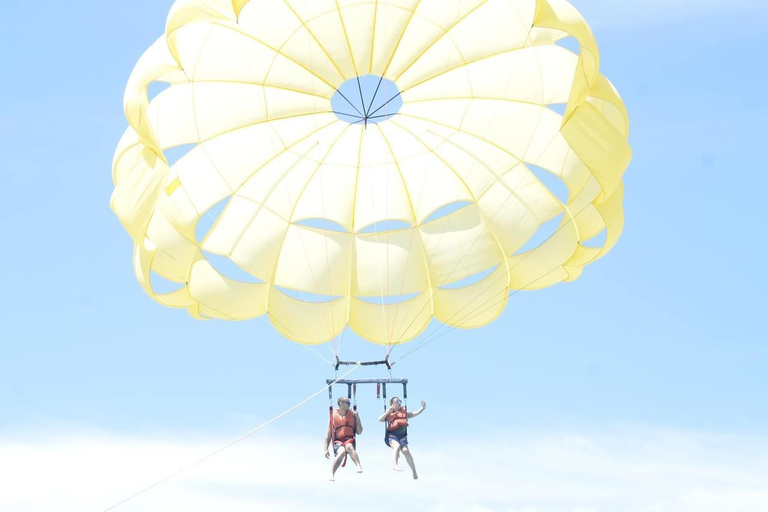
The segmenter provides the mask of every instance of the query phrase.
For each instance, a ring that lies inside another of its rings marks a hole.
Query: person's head
[[[350,399],[347,397],[342,396],[338,398],[337,402],[339,406],[340,409],[344,410],[349,409],[350,405]]]
[[[402,402],[399,398],[395,396],[390,399],[390,406],[394,407],[395,410],[399,410],[402,406]]]

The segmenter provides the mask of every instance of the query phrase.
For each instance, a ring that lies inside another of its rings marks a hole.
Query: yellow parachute
[[[195,317],[242,320],[266,315],[283,336],[306,345],[330,341],[348,326],[371,342],[391,345],[414,339],[434,317],[451,326],[470,328],[486,324],[501,314],[511,290],[536,289],[577,278],[584,267],[610,250],[623,230],[622,175],[630,160],[627,112],[615,88],[599,72],[599,54],[592,32],[576,10],[564,0],[176,0],[168,17],[165,34],[141,57],[127,84],[125,112],[129,125],[114,155],[112,208],[135,242],[135,274],[149,295],[166,306],[185,308]],[[225,276],[211,261],[210,254],[228,258],[255,279],[248,282]],[[537,247],[526,247],[543,224],[561,218],[556,230]],[[180,285],[174,292],[155,293],[150,277],[154,274]],[[195,231],[218,204],[226,206],[202,237]],[[537,172],[542,170],[568,190],[561,198]],[[192,149],[171,165],[168,151],[182,146]],[[150,100],[148,90],[154,81],[171,85]]]

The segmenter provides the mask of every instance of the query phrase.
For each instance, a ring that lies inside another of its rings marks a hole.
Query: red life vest
[[[401,409],[397,411],[394,411],[385,418],[388,424],[388,430],[393,431],[408,426],[407,413],[406,407],[401,407]]]
[[[333,414],[333,420],[334,440],[345,442],[350,440],[354,440],[356,432],[356,418],[353,411],[349,410],[345,416],[341,416],[339,409],[336,409]]]

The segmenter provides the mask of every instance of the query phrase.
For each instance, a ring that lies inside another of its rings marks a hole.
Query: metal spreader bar
[[[326,382],[328,385],[333,384],[343,385],[364,384],[400,384],[407,385],[409,379],[351,379],[353,380],[341,379],[337,380],[331,379],[327,379]]]
[[[337,355],[336,360],[335,369],[337,372],[340,366],[368,366],[385,365],[389,371],[394,364],[389,362],[389,355],[384,360],[376,361],[368,361],[364,362],[354,361],[341,361]]]

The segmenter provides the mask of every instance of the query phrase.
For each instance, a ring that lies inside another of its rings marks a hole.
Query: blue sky
[[[751,487],[747,475],[768,475],[767,348],[763,315],[766,304],[764,195],[768,186],[763,155],[768,109],[762,100],[768,78],[763,52],[768,45],[767,4],[755,2],[635,1],[581,0],[574,3],[594,28],[602,54],[602,70],[623,94],[631,117],[634,159],[626,175],[626,229],[616,248],[574,283],[514,296],[500,320],[477,331],[453,331],[396,365],[393,376],[409,378],[412,401],[427,400],[430,408],[414,424],[417,461],[444,478],[407,491],[439,511],[439,500],[428,501],[445,483],[461,477],[469,489],[483,470],[525,478],[524,468],[540,468],[538,484],[589,489],[629,475],[651,461],[662,475],[685,463],[738,477],[715,482],[726,493],[695,501],[655,502],[637,510],[683,510],[698,503],[744,503],[740,511],[765,510],[768,497]],[[98,454],[111,452],[126,472],[104,482],[104,494],[85,501],[88,492],[61,491],[75,511],[107,505],[150,478],[146,464],[117,449],[127,444],[170,469],[242,433],[319,389],[332,372],[313,352],[282,340],[264,319],[244,323],[196,322],[182,312],[161,308],[142,292],[131,273],[131,241],[109,209],[112,153],[125,126],[121,100],[127,77],[140,54],[161,34],[170,1],[84,2],[73,4],[44,0],[34,5],[5,1],[0,8],[0,55],[4,71],[0,88],[0,215],[3,319],[0,342],[0,476],[13,473],[10,460],[39,460],[40,465],[63,468],[74,438],[84,446],[83,476],[95,466],[110,467]],[[162,503],[182,503],[221,476],[234,474],[224,460],[247,473],[265,439],[282,443],[302,467],[326,471],[320,453],[327,403],[321,397],[262,433],[264,437],[215,463],[221,472],[203,469],[165,494],[143,497],[139,510],[173,510]],[[564,495],[520,492],[491,502],[466,497],[474,511],[616,511],[599,491],[575,501]],[[481,438],[529,440],[508,449],[520,464],[467,470],[466,449],[451,453],[458,434],[478,428],[466,408],[484,416]],[[223,487],[199,502],[233,511],[259,496],[259,482],[238,481],[242,476],[214,483]],[[387,464],[374,416],[380,410],[371,390],[360,390],[360,405],[371,433],[362,457]],[[552,480],[552,463],[543,446],[579,467],[595,467],[589,480]],[[0,494],[0,509],[19,512],[51,509],[31,494]],[[379,354],[348,333],[341,354],[360,358]],[[690,488],[708,489],[710,474],[669,487],[670,496]],[[290,483],[292,469],[275,461],[274,479]],[[290,510],[288,492],[270,497],[274,510]],[[60,474],[44,478],[29,471],[37,486],[52,486]],[[326,487],[307,486],[308,496],[331,496]],[[664,446],[664,455],[652,457],[638,446]],[[616,503],[632,501],[629,491],[615,495]],[[639,479],[657,490],[663,480]],[[601,453],[620,465],[601,465]],[[332,351],[321,346],[316,353],[329,358]],[[361,369],[355,376],[372,376],[377,373]]]

